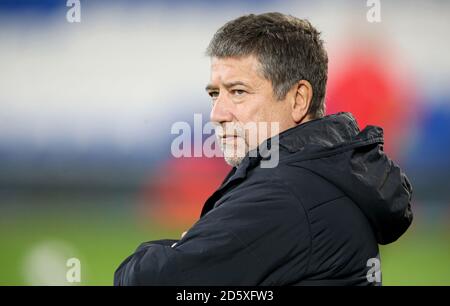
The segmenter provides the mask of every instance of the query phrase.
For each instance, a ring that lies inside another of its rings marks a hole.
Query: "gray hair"
[[[318,31],[313,27],[309,21],[280,13],[273,12],[257,15],[251,14],[242,16],[227,23],[216,32],[207,49],[206,54],[211,57],[223,58],[228,57],[239,57],[255,55],[261,64],[263,76],[271,82],[274,89],[274,94],[278,101],[284,99],[288,91],[300,80],[306,80],[311,83],[313,90],[313,97],[307,113],[314,118],[324,117],[325,111],[325,97],[328,68],[328,57]]]

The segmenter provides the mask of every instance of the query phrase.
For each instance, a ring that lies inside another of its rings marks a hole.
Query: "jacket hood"
[[[412,187],[407,177],[394,162],[387,157],[383,150],[383,128],[368,125],[361,132],[352,114],[343,112],[312,120],[279,134],[280,162],[286,163],[310,170],[336,186],[355,202],[370,222],[379,244],[387,244],[396,240],[407,230],[413,219],[411,208]]]

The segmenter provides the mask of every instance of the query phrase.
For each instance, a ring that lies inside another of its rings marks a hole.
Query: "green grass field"
[[[182,229],[165,230],[152,226],[151,224],[138,226],[134,216],[117,213],[105,214],[95,212],[66,215],[61,213],[49,215],[37,215],[2,217],[0,225],[0,243],[1,247],[0,260],[0,285],[30,285],[30,273],[35,274],[33,283],[48,282],[42,275],[51,274],[52,268],[30,272],[30,252],[35,254],[31,262],[42,262],[42,258],[64,258],[64,255],[75,255],[81,260],[81,285],[111,285],[114,271],[121,261],[135,249],[140,242],[163,238],[177,238]],[[442,228],[422,228],[415,225],[396,243],[381,248],[383,279],[384,285],[450,285],[450,235]],[[62,242],[69,246],[69,252],[54,242]]]

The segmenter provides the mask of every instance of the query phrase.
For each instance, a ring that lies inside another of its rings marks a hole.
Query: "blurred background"
[[[214,32],[227,21],[244,14],[277,11],[308,19],[323,33],[330,60],[327,100],[327,114],[348,110],[354,114],[361,128],[369,124],[382,126],[385,131],[385,149],[407,174],[414,186],[413,205],[415,216],[413,226],[397,242],[381,248],[384,285],[450,285],[450,60],[449,56],[450,1],[381,1],[380,22],[369,22],[367,1],[181,1],[110,1],[80,0],[80,22],[68,23],[66,0],[2,0],[0,4],[0,285],[66,285],[66,259],[73,257],[81,259],[81,285],[111,285],[115,268],[143,241],[166,238],[176,239],[197,220],[204,202],[220,183],[230,168],[219,158],[174,158],[171,154],[171,143],[177,135],[171,134],[171,126],[179,120],[193,125],[194,113],[203,114],[203,125],[208,121],[210,102],[203,89],[209,78],[209,59],[204,56],[205,49]]]

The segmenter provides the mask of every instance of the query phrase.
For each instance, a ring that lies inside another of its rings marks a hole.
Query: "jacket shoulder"
[[[344,197],[345,193],[325,178],[309,170],[296,165],[281,163],[276,167],[272,168],[255,168],[253,178],[249,178],[252,180],[270,179],[271,183],[282,191],[290,193],[304,209],[308,210],[316,206],[333,200],[340,197]]]

